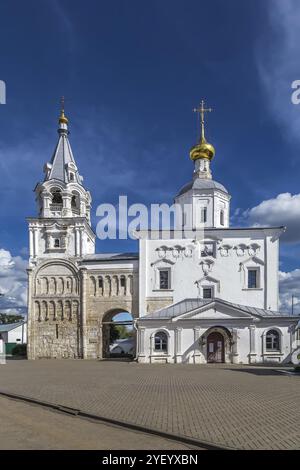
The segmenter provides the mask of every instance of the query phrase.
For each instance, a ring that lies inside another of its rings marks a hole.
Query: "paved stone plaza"
[[[0,366],[0,391],[24,396],[85,411],[98,416],[182,436],[186,436],[197,440],[201,443],[210,443],[217,446],[242,449],[300,449],[300,376],[281,373],[278,368],[265,367],[222,365],[144,365],[122,362],[76,361],[51,360],[29,361],[19,361],[8,361],[7,365]]]

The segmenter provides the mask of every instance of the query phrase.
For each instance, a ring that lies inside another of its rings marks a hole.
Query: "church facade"
[[[174,231],[169,232],[148,230],[136,233],[139,243],[139,253],[95,254],[95,236],[90,223],[91,196],[84,186],[73,156],[68,136],[68,120],[62,111],[59,121],[59,138],[51,162],[44,166],[45,178],[35,187],[37,216],[28,218],[30,251],[28,274],[28,359],[46,358],[74,358],[93,359],[106,357],[109,347],[109,325],[117,312],[130,312],[133,318],[136,335],[135,356],[140,363],[200,363],[215,362],[242,363],[291,362],[299,352],[300,339],[297,325],[299,318],[278,312],[279,239],[285,227],[266,227],[236,228],[230,227],[230,195],[224,186],[212,179],[210,164],[215,152],[214,147],[206,141],[204,133],[204,105],[202,101],[199,111],[201,118],[201,137],[190,153],[194,168],[192,180],[181,189],[175,199],[176,207],[180,209],[176,215]]]

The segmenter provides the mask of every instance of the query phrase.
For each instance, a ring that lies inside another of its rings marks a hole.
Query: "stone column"
[[[63,192],[62,195],[63,203],[62,216],[65,217],[72,217],[72,210],[71,203],[72,195],[68,192]]]
[[[238,332],[235,328],[232,332],[232,337],[233,341],[232,348],[232,362],[233,364],[237,364],[239,361],[238,343]]]
[[[256,340],[255,336],[256,326],[254,325],[250,325],[249,328],[249,333],[250,337],[249,340],[250,344],[249,359],[249,363],[255,363],[256,361],[256,354],[257,356],[256,349]]]
[[[200,363],[201,361],[201,355],[199,347],[200,329],[201,328],[194,328],[194,363]]]
[[[82,332],[81,330],[82,338],[82,358],[85,359],[87,358],[87,304],[88,274],[86,269],[82,269],[81,272],[81,326]]]
[[[176,363],[180,363],[182,362],[181,343],[182,328],[176,328],[175,331],[175,359]]]
[[[42,205],[43,203],[42,210],[42,216],[45,217],[49,217],[50,215],[50,205],[52,200],[52,196],[50,192],[44,191],[42,193]]]
[[[28,281],[28,304],[27,327],[27,356],[29,360],[35,359],[35,334],[34,330],[35,326],[34,311],[34,303],[32,298],[34,293],[33,278],[33,273],[31,269],[27,269]]]

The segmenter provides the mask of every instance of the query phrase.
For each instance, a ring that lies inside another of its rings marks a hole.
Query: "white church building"
[[[91,196],[84,186],[73,156],[68,136],[68,120],[62,111],[59,121],[59,138],[51,162],[44,166],[45,178],[36,187],[37,216],[28,218],[30,243],[28,313],[28,358],[33,359],[48,357],[65,358],[101,359],[109,356],[109,328],[115,314],[122,312],[131,312],[136,333],[136,359],[143,363],[183,363],[192,364],[217,362],[250,364],[257,363],[287,363],[293,361],[299,352],[300,340],[297,317],[278,311],[279,239],[285,227],[258,227],[242,228],[230,227],[230,195],[223,185],[213,180],[210,165],[215,153],[214,147],[206,141],[204,133],[204,114],[206,110],[203,101],[198,111],[201,117],[201,136],[198,143],[190,150],[190,157],[194,164],[192,179],[176,195],[175,200],[178,210],[172,232],[148,230],[135,233],[139,241],[139,253],[95,254],[95,236],[90,223]]]

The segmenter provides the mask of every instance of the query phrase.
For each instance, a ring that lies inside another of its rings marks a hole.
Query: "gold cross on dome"
[[[204,100],[202,100],[199,107],[198,108],[194,108],[193,111],[194,112],[199,114],[201,118],[201,139],[204,140],[205,140],[204,126],[205,122],[204,120],[206,111],[207,112],[212,112],[212,108],[205,108],[205,105]]]

